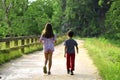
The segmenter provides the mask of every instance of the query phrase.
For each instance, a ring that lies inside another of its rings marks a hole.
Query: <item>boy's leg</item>
[[[74,75],[73,70],[74,72],[75,62],[75,54],[71,54],[70,57],[70,63],[71,71],[71,75]]]
[[[71,60],[70,58],[71,62],[70,60],[71,67],[71,70],[74,71],[75,65],[75,54],[71,54]]]
[[[67,70],[71,69],[70,68],[70,54],[67,53],[66,56],[66,60]]]

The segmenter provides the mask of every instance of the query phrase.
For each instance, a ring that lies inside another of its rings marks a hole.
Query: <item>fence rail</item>
[[[21,53],[24,53],[24,49],[25,47],[29,47],[33,45],[38,45],[39,44],[38,41],[39,36],[22,36],[20,37],[9,37],[0,39],[0,53],[6,53],[7,51],[7,53],[12,50],[17,50],[19,49],[23,52]]]

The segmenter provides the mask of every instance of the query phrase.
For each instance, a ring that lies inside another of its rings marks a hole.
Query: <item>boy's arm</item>
[[[78,46],[76,46],[77,53],[79,53],[78,50]]]
[[[67,49],[65,45],[64,49],[65,53],[64,51],[64,57],[66,57],[66,51]]]

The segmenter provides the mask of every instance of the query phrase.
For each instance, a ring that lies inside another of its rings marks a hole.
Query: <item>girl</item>
[[[48,63],[48,75],[50,75],[52,73],[50,71],[52,65],[52,55],[54,50],[54,43],[56,42],[56,38],[53,32],[52,25],[50,23],[48,23],[45,26],[44,30],[43,30],[42,34],[41,34],[40,41],[41,43],[43,43],[44,56],[45,56],[45,64],[44,64],[43,71],[44,73],[47,73],[47,67],[46,66],[47,64]],[[49,62],[49,63],[48,62]]]

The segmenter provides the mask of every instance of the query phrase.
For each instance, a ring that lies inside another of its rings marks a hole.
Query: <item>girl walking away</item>
[[[56,42],[56,38],[53,32],[52,25],[49,23],[48,22],[45,26],[45,27],[41,35],[40,39],[39,39],[42,44],[43,42],[43,47],[45,59],[44,68],[43,66],[43,71],[46,75],[47,72],[49,76],[51,74],[51,73],[50,69],[51,71],[52,61],[52,56],[54,49],[54,43]],[[48,65],[48,72],[47,69],[47,63]]]
[[[64,42],[65,48],[65,52],[64,57],[66,57],[67,73],[69,74],[70,73],[72,75],[74,75],[73,71],[76,69],[74,69],[75,65],[75,46],[78,54],[78,46],[77,42],[73,39],[72,38],[74,34],[74,32],[70,30],[70,32],[69,30],[67,34],[69,38]]]

